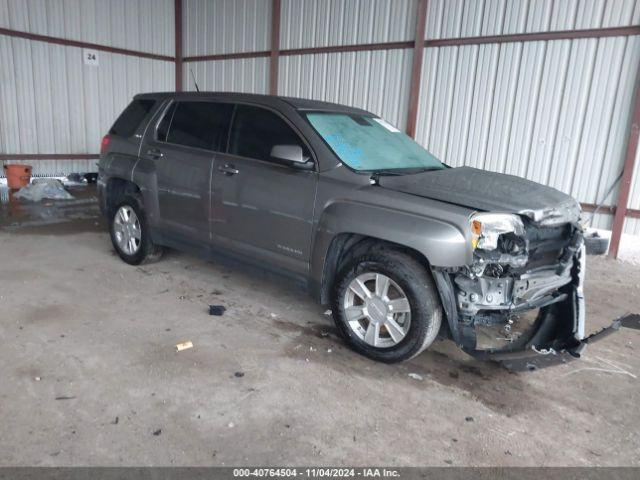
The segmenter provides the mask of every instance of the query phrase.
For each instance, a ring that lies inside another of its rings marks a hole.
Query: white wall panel
[[[183,48],[185,56],[191,56],[258,51],[270,50],[271,0],[183,0]]]
[[[625,221],[624,233],[635,235],[640,235],[640,219],[634,218],[627,218]],[[625,242],[625,238],[622,241],[623,245]],[[634,241],[638,241],[635,238]]]
[[[570,40],[455,47],[428,48],[425,53],[418,120],[417,140],[450,165],[467,165],[521,176],[560,189],[587,203],[598,203],[622,169],[637,70],[640,59],[640,36],[597,39]],[[617,197],[617,188],[609,198],[608,203],[613,203]]]
[[[266,94],[268,90],[269,64],[269,58],[251,58],[247,59],[234,59],[199,62],[190,62],[183,65],[183,86],[185,91],[195,91],[195,86],[189,70],[192,69],[201,91],[221,91]]]
[[[175,53],[174,0],[0,0],[0,27],[33,33],[98,44],[171,56]]]
[[[631,184],[630,199],[629,197],[628,208],[636,210],[640,210],[640,148],[638,148],[635,160],[635,167]],[[625,222],[625,233],[640,235],[640,219],[632,218],[627,218]]]
[[[4,153],[97,153],[102,137],[134,95],[141,92],[171,90],[174,85],[174,65],[169,62],[146,59],[103,52],[99,52],[99,67],[84,66],[82,55],[82,49],[49,44],[4,36],[0,36],[0,63],[3,67],[0,71],[0,151]],[[33,161],[34,173],[42,173],[40,169],[48,169],[48,173],[60,174],[71,165],[65,161]]]
[[[425,35],[426,39],[450,38],[538,32],[627,26],[640,24],[640,7],[637,0],[449,0],[430,0]]]
[[[417,0],[283,0],[281,7],[281,24],[280,45],[282,49],[288,49],[312,47],[413,40],[415,30],[415,17],[417,9]]]
[[[344,104],[362,108],[381,116],[401,129],[405,128],[406,123],[412,54],[412,49],[386,51],[338,53],[280,57],[278,94],[287,96],[309,98]]]

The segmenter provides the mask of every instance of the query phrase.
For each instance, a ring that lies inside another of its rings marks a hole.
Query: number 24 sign
[[[96,50],[83,49],[83,54],[84,64],[90,66],[97,66],[99,65],[98,54]]]

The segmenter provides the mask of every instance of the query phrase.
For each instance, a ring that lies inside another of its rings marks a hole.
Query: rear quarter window
[[[156,102],[155,100],[147,99],[133,100],[120,115],[109,131],[109,134],[124,137],[129,137],[133,135],[141,123],[153,108]]]

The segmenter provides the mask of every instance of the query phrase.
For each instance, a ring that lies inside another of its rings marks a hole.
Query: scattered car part
[[[221,305],[210,305],[209,308],[209,315],[216,316],[222,316],[226,310],[226,307]]]
[[[586,253],[590,255],[602,255],[606,253],[608,249],[610,241],[610,238],[606,237],[602,237],[597,231],[592,232],[592,233],[585,235],[584,240],[586,249]]]
[[[188,349],[193,348],[193,343],[190,341],[186,341],[184,342],[183,342],[176,344],[176,351],[179,352]]]

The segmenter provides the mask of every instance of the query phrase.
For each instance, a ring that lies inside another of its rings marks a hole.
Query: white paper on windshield
[[[381,118],[373,118],[375,121],[388,130],[394,133],[397,133],[401,131]]]

